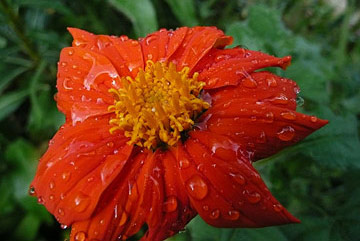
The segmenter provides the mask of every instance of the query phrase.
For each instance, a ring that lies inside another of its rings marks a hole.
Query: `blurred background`
[[[54,99],[58,58],[61,48],[70,45],[72,40],[65,27],[71,26],[84,29],[97,34],[126,35],[133,38],[141,37],[160,28],[174,29],[180,26],[215,25],[234,37],[234,44],[278,56],[293,55],[292,65],[285,71],[270,69],[278,74],[294,79],[301,88],[298,111],[330,120],[330,124],[295,146],[291,147],[272,157],[255,163],[275,197],[296,216],[302,220],[301,224],[259,229],[218,229],[208,226],[199,218],[194,219],[184,231],[169,240],[176,241],[251,241],[274,240],[323,241],[360,240],[360,153],[359,130],[360,104],[360,0],[261,0],[257,1],[235,0],[34,0],[0,0],[0,240],[7,241],[59,241],[68,237],[69,230],[62,230],[53,217],[27,193],[29,184],[34,175],[38,159],[46,150],[49,140],[64,121],[64,116],[58,112]],[[137,235],[130,240],[137,240],[142,235]]]

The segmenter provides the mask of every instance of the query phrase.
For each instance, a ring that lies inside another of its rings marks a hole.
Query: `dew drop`
[[[295,130],[290,126],[286,126],[282,128],[282,130],[277,133],[279,139],[283,141],[289,141],[293,139],[295,135]]]
[[[115,145],[114,144],[113,142],[108,142],[106,145],[111,148]]]
[[[298,96],[297,95],[296,100],[297,107],[302,107],[303,106],[305,101],[304,100],[302,97]]]
[[[270,87],[276,87],[278,85],[276,79],[274,78],[271,78],[267,79],[267,85]]]
[[[180,160],[179,161],[179,165],[180,169],[185,169],[189,167],[190,165],[190,163],[188,159],[182,159]]]
[[[71,56],[74,54],[74,51],[70,49],[68,52],[68,55]]]
[[[278,104],[284,105],[288,104],[288,98],[285,96],[287,95],[281,94],[279,96],[275,97],[271,100],[273,103]]]
[[[177,208],[178,203],[176,197],[174,196],[169,196],[164,203],[163,208],[164,211],[167,212],[172,212],[176,210]]]
[[[295,113],[291,111],[286,111],[288,112],[283,112],[279,115],[283,116],[281,117],[288,120],[294,120],[296,119],[296,115]]]
[[[205,211],[208,211],[209,210],[209,206],[207,205],[205,205],[201,208]]]
[[[264,121],[264,122],[268,123],[272,123],[274,120],[274,114],[272,112],[268,112],[265,114]]]
[[[259,136],[258,138],[257,136],[256,142],[259,143],[266,143],[266,135],[264,131],[261,131],[260,135]]]
[[[208,193],[208,187],[204,180],[198,175],[193,175],[188,181],[187,179],[186,186],[187,190],[191,196],[195,199],[200,200],[204,199]]]
[[[50,200],[54,200],[54,195],[50,195],[49,198]]]
[[[63,224],[60,225],[61,229],[67,229],[69,227],[67,225]]]
[[[50,181],[49,186],[49,187],[52,191],[55,187],[55,183],[52,181]]]
[[[62,178],[65,182],[69,181],[70,177],[71,177],[71,173],[67,172],[64,172],[64,174],[63,172],[61,176]]]
[[[36,195],[36,192],[34,186],[31,185],[29,188],[28,193],[29,195],[34,196]]]
[[[273,207],[274,211],[277,212],[281,212],[283,210],[283,206],[280,204],[274,204]]]
[[[59,64],[63,67],[67,66],[67,63],[66,62],[62,62]]]
[[[231,210],[227,213],[229,214],[225,217],[231,220],[235,220],[239,219],[240,215],[239,211],[233,210]]]
[[[211,219],[218,219],[220,216],[220,210],[218,209],[214,209],[216,210],[212,210],[209,216]]]
[[[75,235],[74,240],[77,241],[84,241],[86,238],[86,234],[84,232],[80,231],[81,232],[77,232]]]
[[[310,119],[310,121],[314,123],[317,122],[318,118],[315,116],[311,116]]]
[[[261,195],[257,192],[249,193],[249,191],[245,190],[247,191],[244,191],[247,196],[247,200],[251,203],[254,204],[258,203],[261,199]]]
[[[87,209],[90,204],[91,201],[89,196],[85,195],[81,193],[80,193],[75,197],[73,205],[75,211],[79,212],[83,212]]]
[[[59,208],[58,210],[58,214],[61,216],[64,216],[65,214],[63,209]]]
[[[239,174],[230,173],[229,175],[234,179],[232,180],[235,180],[238,184],[243,185],[244,185],[246,181],[243,175]]]
[[[64,77],[63,84],[64,89],[68,90],[72,90],[73,89],[69,84],[71,83],[71,79],[67,77],[65,79]]]
[[[40,204],[44,204],[45,202],[43,198],[44,197],[39,196],[41,197],[38,197],[37,202]]]

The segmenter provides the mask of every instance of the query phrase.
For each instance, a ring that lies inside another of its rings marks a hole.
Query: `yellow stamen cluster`
[[[161,144],[174,145],[179,141],[181,132],[190,128],[194,123],[194,119],[205,109],[209,109],[209,103],[199,98],[199,94],[205,83],[197,81],[198,73],[194,73],[192,77],[189,77],[189,68],[185,67],[178,72],[174,63],[169,63],[155,62],[149,60],[146,64],[145,70],[140,69],[135,79],[128,76],[122,79],[122,88],[118,89],[110,89],[109,92],[113,93],[115,97],[114,105],[109,106],[109,111],[114,112],[116,117],[110,120],[111,128],[110,133],[120,129],[125,131],[125,135],[131,138],[128,144],[133,144],[151,149],[155,149]]]

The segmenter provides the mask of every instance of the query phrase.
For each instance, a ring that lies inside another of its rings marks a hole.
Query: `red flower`
[[[148,230],[143,240],[162,240],[177,233],[198,213],[208,224],[218,227],[260,227],[298,222],[271,194],[251,163],[278,152],[285,147],[294,144],[328,122],[296,112],[296,99],[299,89],[294,82],[265,71],[255,71],[262,68],[275,66],[285,68],[290,64],[291,57],[278,58],[259,52],[238,48],[222,49],[233,40],[214,27],[183,28],[172,31],[163,29],[137,41],[122,37],[95,35],[78,29],[68,28],[74,38],[73,46],[62,50],[59,62],[56,99],[60,110],[66,115],[66,121],[49,144],[49,148],[40,161],[35,178],[29,191],[64,225],[72,225],[71,240],[123,240],[135,234],[146,222]]]

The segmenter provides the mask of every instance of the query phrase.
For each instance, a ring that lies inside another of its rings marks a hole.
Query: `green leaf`
[[[281,14],[278,10],[267,7],[263,5],[253,5],[249,11],[248,24],[251,29],[256,33],[259,38],[266,39],[269,41],[277,40],[277,39],[286,37],[287,31],[284,26],[280,18]]]
[[[198,216],[188,224],[187,228],[187,232],[189,232],[192,238],[191,240],[202,241],[262,241],[267,240],[286,241],[288,240],[278,227],[273,227],[253,229],[234,229],[216,228],[211,226],[207,224]]]
[[[156,13],[152,3],[150,0],[108,0],[111,5],[128,17],[134,26],[135,32],[138,37],[143,36],[150,33],[155,31],[158,29],[158,25],[156,17]]]
[[[244,48],[255,50],[264,50],[265,48],[265,40],[261,38],[257,38],[255,33],[247,25],[242,22],[234,22],[228,26],[226,30],[226,34],[232,36],[234,39],[234,41],[231,47],[240,46]]]
[[[41,223],[39,219],[33,214],[29,213],[22,219],[20,223],[17,227],[15,231],[15,236],[18,240],[31,241],[35,239],[37,233]]]
[[[172,11],[175,15],[181,24],[185,26],[189,26],[189,27],[198,25],[198,22],[195,11],[194,2],[193,0],[180,0],[182,1],[176,0],[166,0],[166,1],[169,5],[170,6]]]
[[[358,133],[356,132],[358,124],[356,117],[352,114],[348,113],[344,115],[336,115],[329,109],[325,106],[322,106],[314,112],[316,116],[329,120],[329,124],[323,127],[296,145],[286,148],[281,152],[271,157],[264,160],[265,163],[269,160],[273,161],[277,159],[281,159],[279,161],[286,159],[290,159],[300,154],[304,155],[314,160],[319,164],[328,167],[339,168],[344,169],[349,167],[358,168],[360,167],[360,143]]]
[[[6,94],[0,96],[0,121],[4,119],[5,118],[19,107],[25,99],[29,93],[28,90],[14,90],[16,91],[9,92]]]
[[[51,12],[53,10],[60,12],[58,13],[67,14],[71,14],[71,11],[64,5],[62,1],[56,0],[16,0],[16,3],[24,7],[29,7],[47,10],[49,12]]]
[[[4,74],[6,75],[2,75],[2,78],[0,80],[0,94],[4,91],[7,86],[18,76],[27,70],[27,68],[21,67],[15,69],[9,70]]]

